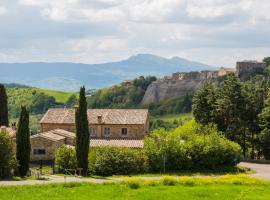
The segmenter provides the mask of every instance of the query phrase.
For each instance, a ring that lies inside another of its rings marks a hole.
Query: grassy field
[[[67,92],[59,91],[51,90],[43,89],[35,88],[38,90],[50,96],[53,96],[56,100],[58,102],[66,102],[70,96],[74,94],[75,93]]]
[[[192,114],[190,113],[185,113],[181,114],[175,114],[160,116],[152,116],[151,119],[154,120],[160,119],[161,120],[169,122],[173,122],[175,120],[181,120],[186,121],[184,120],[190,119],[192,118]]]
[[[103,183],[105,184],[77,183],[54,184],[31,186],[22,186],[0,187],[0,199],[19,200],[27,199],[28,200],[73,200],[77,199],[84,200],[89,200],[93,199],[98,200],[117,199],[127,199],[146,200],[150,199],[161,200],[170,200],[175,199],[179,200],[194,199],[212,199],[216,200],[223,199],[250,199],[259,200],[270,199],[270,184],[247,176],[240,175],[236,176],[226,176],[219,178],[208,177],[202,178],[197,178],[183,177],[179,178],[167,177],[159,181],[144,181],[137,179],[130,179],[120,183]]]

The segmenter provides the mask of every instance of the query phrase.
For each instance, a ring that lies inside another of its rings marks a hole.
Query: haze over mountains
[[[174,57],[169,59],[149,54],[139,54],[122,61],[98,64],[64,63],[66,62],[56,63],[33,62],[27,63],[0,63],[0,82],[5,83],[17,83],[42,88],[69,91],[78,91],[80,86],[85,85],[89,89],[95,89],[109,86],[120,83],[122,81],[128,79],[133,79],[141,75],[147,76],[148,75],[154,75],[158,77],[169,75],[174,72],[182,71],[183,72],[207,70],[213,70],[213,67],[200,63],[177,57]]]

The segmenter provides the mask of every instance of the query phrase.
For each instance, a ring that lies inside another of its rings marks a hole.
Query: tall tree
[[[246,128],[243,123],[245,103],[245,99],[242,92],[242,85],[239,79],[233,74],[229,74],[221,85],[218,92],[218,97],[216,103],[215,115],[217,120],[218,128],[225,133],[227,138],[240,144],[243,150],[244,157],[246,154],[247,149],[246,144],[246,135],[247,133]]]
[[[29,114],[25,106],[22,106],[19,120],[17,133],[16,138],[16,157],[18,161],[18,172],[21,177],[26,176],[27,173],[29,169],[30,153],[31,149],[30,140],[29,119]]]
[[[194,116],[196,121],[202,124],[206,125],[209,123],[214,122],[214,115],[215,104],[216,98],[215,89],[212,83],[212,81],[208,80],[206,81],[205,81],[203,85],[196,93],[193,98],[193,105],[192,107]]]
[[[264,102],[267,95],[267,90],[269,83],[268,78],[265,77],[261,75],[257,75],[248,81],[244,83],[243,92],[246,101],[245,108],[244,122],[246,127],[247,127],[249,134],[247,139],[250,146],[251,144],[251,159],[255,159],[255,150],[261,149],[260,148],[259,137],[258,137],[261,131],[259,119],[259,114],[261,113],[264,106]]]
[[[80,91],[79,102],[78,108],[77,108],[75,113],[76,123],[76,152],[77,162],[78,168],[82,168],[83,170],[83,175],[87,176],[88,166],[89,141],[89,127],[87,113],[87,103],[85,95],[85,87],[81,87]]]
[[[270,67],[270,57],[267,57],[263,59],[263,62],[265,62],[268,68],[269,65]]]
[[[0,84],[0,127],[3,126],[7,126],[9,125],[8,114],[8,103],[7,96],[5,88],[3,84]]]
[[[262,112],[259,116],[260,122],[260,126],[262,129],[261,133],[259,137],[260,141],[260,145],[262,149],[262,152],[265,158],[265,159],[270,160],[270,89],[269,91],[265,102],[265,106],[262,111]]]

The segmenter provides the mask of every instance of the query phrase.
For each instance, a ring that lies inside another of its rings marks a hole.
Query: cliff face
[[[184,95],[188,93],[190,94],[195,92],[201,85],[203,82],[203,80],[197,79],[185,79],[183,80],[174,81],[172,80],[166,80],[153,82],[147,89],[147,90],[142,101],[143,104],[145,104],[162,100],[171,97],[177,96]]]
[[[223,76],[229,73],[234,73],[242,80],[250,75],[250,73],[255,73],[263,71],[267,64],[261,62],[253,61],[243,61],[241,62],[237,62],[236,68],[220,68],[219,70],[213,71],[189,72],[188,73],[182,72],[173,73],[172,76],[167,76],[154,82],[150,85],[148,87],[141,104],[147,104],[153,102],[159,101],[168,98],[187,94],[193,94],[202,84],[206,79],[215,79],[219,77]]]

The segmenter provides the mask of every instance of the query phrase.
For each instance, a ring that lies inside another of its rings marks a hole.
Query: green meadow
[[[125,200],[149,200],[153,199],[158,200],[170,200],[175,199],[180,200],[195,199],[209,199],[220,200],[226,199],[230,200],[235,199],[243,199],[266,200],[270,199],[270,183],[249,177],[248,175],[227,175],[220,177],[203,177],[199,178],[191,177],[182,177],[178,178],[174,177],[166,177],[161,180],[141,180],[137,178],[130,178],[122,182],[104,183],[75,183],[53,184],[30,186],[22,186],[0,187],[0,199],[19,200],[27,199],[28,200],[76,200],[74,199],[83,200],[108,200],[106,199]]]

